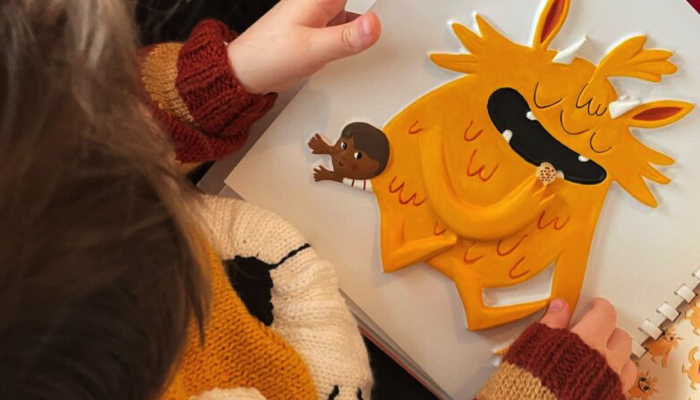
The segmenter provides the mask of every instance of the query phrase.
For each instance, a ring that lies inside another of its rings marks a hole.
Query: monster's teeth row
[[[502,134],[503,138],[507,141],[509,144],[513,137],[513,132],[510,130],[505,130]],[[578,159],[581,163],[585,163],[590,161],[590,159],[584,156],[580,155],[579,154]],[[528,113],[528,117],[529,119],[529,114],[531,114],[531,112]]]

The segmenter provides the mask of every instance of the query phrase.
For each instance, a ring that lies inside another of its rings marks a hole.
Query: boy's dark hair
[[[155,400],[163,390],[185,346],[188,329],[195,323],[203,324],[208,302],[198,254],[194,249],[191,218],[180,205],[187,192],[174,164],[171,145],[148,114],[139,85],[135,33],[127,2],[120,0],[81,1],[65,0],[9,0],[0,2],[0,211],[0,398],[31,400],[65,399],[78,400]]]
[[[348,139],[353,138],[354,146],[356,149],[364,152],[372,159],[380,164],[374,174],[380,175],[385,169],[388,163],[390,154],[390,147],[389,142],[385,134],[379,129],[367,123],[359,122],[355,122],[346,126],[341,133],[341,137]]]

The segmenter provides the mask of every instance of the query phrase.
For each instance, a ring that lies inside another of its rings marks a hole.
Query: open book
[[[700,34],[700,17],[685,0],[571,0],[564,27],[547,23],[533,29],[544,8],[541,0],[439,0],[379,0],[373,9],[383,21],[384,34],[377,46],[364,55],[331,65],[313,77],[228,177],[226,184],[246,200],[276,212],[302,231],[321,256],[336,265],[342,290],[367,333],[443,399],[471,399],[499,362],[496,352],[509,344],[538,314],[516,319],[519,304],[544,304],[551,294],[577,299],[579,287],[552,285],[568,275],[554,264],[522,282],[496,289],[484,287],[476,303],[503,313],[485,314],[467,299],[459,286],[472,283],[462,278],[457,285],[433,265],[419,264],[386,274],[382,251],[382,211],[374,194],[332,181],[314,182],[314,167],[327,160],[311,153],[308,143],[319,132],[332,145],[350,123],[360,122],[385,130],[390,121],[400,121],[405,109],[429,92],[464,77],[473,67],[462,42],[477,41],[484,28],[476,26],[474,11],[510,41],[529,46],[537,37],[546,42],[553,31],[559,32],[548,47],[559,52],[552,62],[567,66],[578,56],[598,65],[613,48],[634,34],[645,33],[649,38],[645,48],[669,49],[675,53],[671,60],[680,68],[676,74],[661,66],[662,83],[618,77],[623,73],[608,70],[619,98],[613,107],[616,118],[629,118],[633,137],[676,160],[676,165],[659,169],[673,181],[666,187],[650,181],[629,181],[625,173],[595,169],[599,156],[580,153],[579,160],[587,168],[570,170],[552,163],[561,174],[551,187],[563,181],[596,186],[616,172],[615,182],[600,199],[590,247],[581,236],[585,251],[575,261],[585,269],[581,305],[600,295],[609,298],[619,309],[619,324],[635,337],[635,353],[642,357],[650,340],[663,336],[663,323],[677,316],[674,310],[694,297],[700,276],[695,275],[699,261],[700,229],[700,118],[696,112],[649,130],[638,129],[644,123],[648,128],[660,119],[672,119],[676,102],[649,113],[637,107],[665,98],[696,104],[700,99],[700,56],[696,41]],[[491,115],[494,126],[484,129],[483,138],[496,134],[531,164],[542,161],[516,145],[520,131],[511,132],[507,115],[497,120]],[[465,92],[462,97],[426,108],[439,121],[442,106],[456,111],[464,103],[465,127],[475,93]],[[592,131],[580,135],[590,141],[593,151],[603,153],[616,144]],[[688,398],[691,381],[686,378],[685,385],[646,397],[664,399]],[[590,84],[604,92],[605,107],[613,102],[605,82],[591,79]],[[550,118],[546,112],[534,109],[522,115],[531,121]],[[491,168],[466,172],[469,176],[488,180]],[[502,102],[520,104],[513,91],[502,91]],[[543,219],[541,226],[563,228],[564,220]],[[529,69],[513,64],[513,75],[531,76]],[[541,106],[558,88],[540,91]],[[454,34],[450,23],[462,23],[460,40]],[[497,67],[507,71],[512,60],[504,56]],[[435,226],[436,236],[453,222]],[[489,329],[467,330],[465,307],[472,327]],[[379,178],[371,180],[376,193],[382,182]],[[635,158],[618,150],[618,160]],[[421,126],[407,126],[409,132],[419,133]],[[429,52],[449,55],[431,60]],[[647,171],[655,181],[666,181],[658,175]],[[408,168],[421,160],[404,160]],[[597,110],[608,119],[606,107]],[[510,272],[514,282],[522,274]],[[503,254],[518,246],[516,240]],[[658,202],[658,208],[642,205]],[[473,138],[477,130],[464,135]],[[650,193],[642,187],[648,182]]]

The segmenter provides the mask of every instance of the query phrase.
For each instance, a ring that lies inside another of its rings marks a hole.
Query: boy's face
[[[341,137],[337,142],[333,148],[332,158],[333,168],[336,173],[346,178],[358,180],[365,180],[373,178],[379,166],[379,162],[370,158],[365,152],[355,149],[354,142],[354,138],[345,138]]]

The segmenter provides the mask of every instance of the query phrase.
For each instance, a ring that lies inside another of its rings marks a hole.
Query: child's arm
[[[199,213],[206,222],[213,245],[224,260],[233,260],[239,274],[233,277],[234,285],[249,309],[258,311],[256,315],[290,344],[306,363],[313,379],[319,399],[369,399],[372,385],[372,378],[367,352],[358,329],[357,324],[340,293],[334,266],[320,259],[313,248],[296,229],[275,214],[244,202],[228,198],[205,196]]]
[[[570,318],[568,306],[562,301],[556,300],[541,322],[533,325],[511,346],[498,370],[478,395],[477,400],[623,400],[636,379],[636,367],[630,360],[631,340],[628,334],[616,327],[615,310],[606,300],[595,300],[590,311],[573,328],[568,329]]]
[[[308,144],[309,148],[312,150],[312,154],[321,155],[332,155],[333,146],[327,143],[320,134],[315,134],[310,140]]]
[[[235,39],[236,33],[228,29],[222,22],[207,20],[197,25],[185,43],[167,43],[152,46],[143,50],[142,65],[142,79],[151,101],[151,109],[156,118],[162,123],[174,142],[177,160],[185,165],[196,164],[225,157],[243,145],[251,125],[265,114],[273,105],[276,95],[255,95],[244,90],[233,72],[227,56],[227,48],[225,43]]]
[[[221,23],[211,20],[200,23],[185,43],[169,43],[152,46],[143,50],[142,77],[154,114],[166,128],[176,144],[176,158],[185,165],[220,159],[241,147],[252,124],[270,109],[276,97],[275,92],[293,87],[299,80],[309,76],[331,61],[358,53],[368,48],[378,40],[380,32],[379,20],[372,14],[358,16],[344,11],[345,0],[308,1],[283,0],[240,37]]]
[[[338,175],[336,172],[329,170],[321,165],[314,169],[314,179],[316,182],[325,181],[331,181],[341,183],[345,182],[344,181],[343,177]]]

